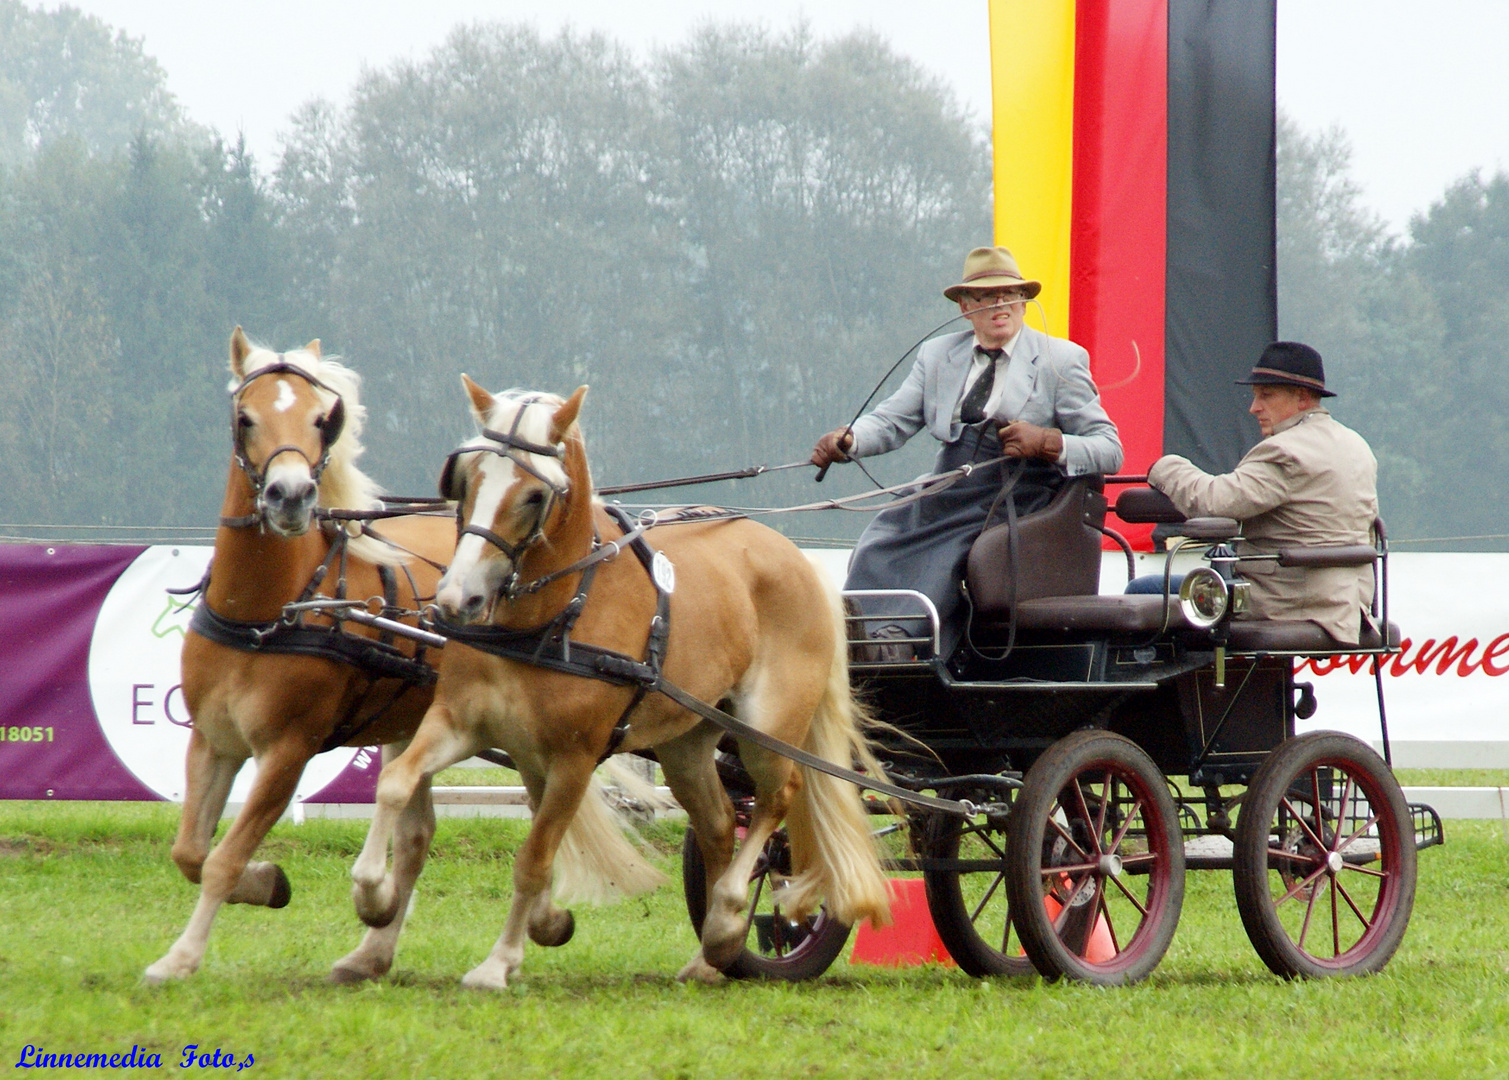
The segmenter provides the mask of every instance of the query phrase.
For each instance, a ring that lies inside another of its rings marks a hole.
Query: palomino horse
[[[376,508],[376,486],[355,467],[364,417],[355,373],[320,354],[318,341],[283,355],[252,346],[238,326],[230,340],[234,450],[209,577],[200,602],[215,618],[204,624],[198,612],[182,653],[182,693],[193,718],[183,815],[172,855],[179,869],[202,890],[188,926],[166,955],[146,969],[150,982],[185,977],[198,969],[216,912],[224,902],[283,907],[290,897],[289,881],[279,866],[250,858],[289,803],[306,764],[324,746],[382,743],[386,761],[393,743],[408,739],[433,699],[429,678],[376,677],[338,659],[237,648],[204,635],[233,640],[267,629],[291,601],[344,589],[351,598],[388,597],[395,607],[413,609],[433,594],[438,574],[454,548],[454,529],[443,517],[408,517],[385,520],[379,528],[386,544],[366,535],[338,544],[336,531],[311,527],[317,508]],[[435,828],[427,783],[400,816],[395,843],[395,888],[407,903]],[[400,918],[385,929],[368,931],[360,947],[334,965],[332,980],[350,981],[382,975],[392,963]],[[210,846],[234,779],[248,757],[256,757],[257,774],[247,801],[219,845]],[[313,618],[310,626],[329,626],[328,619]],[[409,662],[395,649],[399,669]]]
[[[434,773],[487,747],[504,748],[523,776],[535,812],[530,832],[514,859],[514,897],[501,935],[488,958],[462,980],[469,986],[501,988],[522,963],[525,933],[540,945],[563,945],[575,926],[570,912],[554,906],[550,892],[557,851],[602,754],[654,747],[669,786],[691,818],[706,866],[710,899],[699,950],[680,977],[712,980],[741,953],[747,932],[748,883],[767,839],[785,818],[793,852],[793,875],[781,901],[788,914],[800,919],[823,899],[841,921],[889,920],[888,895],[857,788],[742,741],[740,754],[758,789],[753,820],[736,857],[734,811],[714,768],[719,729],[664,696],[493,655],[452,640],[444,652],[436,698],[407,749],[382,770],[372,828],[353,870],[356,910],[369,925],[380,926],[401,913],[403,877],[385,866],[389,836]],[[461,536],[437,597],[447,621],[489,623],[503,633],[564,625],[575,608],[570,648],[595,647],[638,657],[653,650],[658,593],[641,561],[627,554],[597,562],[585,598],[578,563],[600,552],[596,537],[617,538],[623,533],[593,496],[584,443],[576,421],[586,387],[564,402],[555,396],[509,393],[495,397],[462,376],[484,436],[454,454],[446,483],[460,499]],[[846,767],[855,758],[880,775],[859,730],[859,710],[850,695],[842,614],[837,593],[787,539],[749,520],[717,520],[655,529],[652,544],[675,568],[663,669],[666,679],[705,702],[730,702],[746,724]]]

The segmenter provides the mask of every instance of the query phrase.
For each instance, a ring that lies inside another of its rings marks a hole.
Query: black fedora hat
[[[1237,381],[1237,385],[1290,385],[1310,390],[1322,397],[1337,396],[1325,388],[1325,377],[1321,355],[1312,347],[1298,342],[1276,341],[1266,346],[1260,358],[1247,379]]]

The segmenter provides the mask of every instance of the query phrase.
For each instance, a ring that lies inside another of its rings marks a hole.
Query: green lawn
[[[1422,854],[1420,891],[1410,935],[1385,974],[1358,980],[1287,984],[1267,974],[1242,934],[1226,874],[1192,875],[1179,935],[1157,974],[1134,988],[1103,990],[1025,980],[978,981],[939,967],[895,971],[837,965],[822,981],[803,985],[680,986],[671,977],[695,948],[677,886],[605,909],[578,909],[576,938],[561,950],[531,948],[522,977],[503,995],[462,991],[458,977],[483,957],[501,928],[512,852],[523,832],[521,822],[445,819],[392,978],[356,989],[327,987],[322,976],[360,936],[348,899],[348,869],[361,844],[364,824],[320,821],[278,827],[265,848],[295,883],[293,903],[283,911],[236,907],[223,910],[202,972],[185,984],[149,989],[139,975],[180,932],[195,896],[167,858],[177,810],[164,805],[0,804],[0,1052],[12,1066],[28,1042],[56,1052],[155,1050],[174,1073],[185,1044],[256,1056],[255,1075],[300,1077],[517,1076],[694,1077],[833,1076],[1256,1077],[1305,1073],[1357,1077],[1509,1076],[1509,850],[1495,822],[1448,822],[1448,845]],[[662,824],[651,835],[674,877],[680,828]]]

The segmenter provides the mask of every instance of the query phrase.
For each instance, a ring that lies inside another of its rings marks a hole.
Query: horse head
[[[346,423],[346,407],[341,393],[321,380],[317,373],[323,365],[318,338],[300,350],[280,354],[252,345],[238,325],[230,339],[230,368],[235,378],[231,388],[234,457],[250,485],[255,520],[279,536],[294,537],[309,531],[318,498],[320,478]]]
[[[548,394],[507,391],[494,396],[463,374],[461,378],[482,435],[465,443],[449,456],[440,483],[441,494],[457,503],[458,543],[454,558],[438,586],[437,603],[447,618],[471,621],[489,618],[498,598],[513,599],[520,584],[522,564],[530,551],[547,544],[563,518],[570,487],[565,461],[567,437],[574,425],[588,387],[580,386],[568,400]]]

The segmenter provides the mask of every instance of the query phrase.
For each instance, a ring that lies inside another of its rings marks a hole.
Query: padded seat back
[[[1096,595],[1099,591],[1102,534],[1097,530],[1104,522],[1107,504],[1099,477],[1083,477],[1068,482],[1044,509],[1017,519],[1017,565],[1021,576],[1013,591],[1012,564],[1008,541],[1011,526],[1005,522],[985,530],[973,545],[967,559],[966,579],[977,617],[985,621],[1005,620],[1012,604],[1048,597]]]

